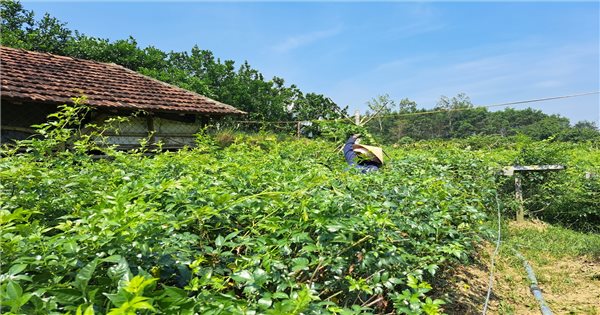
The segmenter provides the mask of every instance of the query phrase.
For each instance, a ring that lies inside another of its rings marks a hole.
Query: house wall
[[[203,125],[203,121],[192,115],[180,116],[175,116],[167,114],[157,114],[149,116],[130,117],[124,122],[115,123],[116,130],[111,130],[105,133],[108,143],[116,145],[122,149],[128,149],[140,147],[140,141],[147,141],[152,144],[156,144],[160,142],[164,149],[177,149],[186,146],[195,147],[195,135]],[[97,123],[101,123],[107,119],[116,116],[114,115],[101,115],[96,118]]]
[[[135,117],[131,117],[132,112],[108,111],[100,109],[92,112],[85,122],[92,122],[102,126],[107,118],[128,117],[126,121],[114,124],[118,130],[109,130],[105,133],[109,144],[115,144],[121,149],[128,149],[139,148],[141,139],[146,139],[151,143],[162,142],[163,149],[177,149],[187,146],[195,146],[195,134],[206,122],[207,118],[200,117],[195,115],[185,115],[162,113],[156,113],[149,115],[139,115]],[[29,137],[36,132],[31,126],[45,122],[49,114],[57,111],[57,105],[29,103],[15,103],[2,100],[0,104],[0,113],[1,119],[0,132],[2,144]]]

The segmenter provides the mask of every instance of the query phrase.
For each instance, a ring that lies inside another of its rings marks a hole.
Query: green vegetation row
[[[425,155],[394,151],[385,171],[367,175],[350,170],[336,150],[336,143],[303,139],[291,140],[268,134],[250,135],[222,134],[217,137],[199,135],[197,148],[148,156],[141,152],[125,153],[104,149],[109,158],[96,160],[86,153],[97,144],[98,138],[77,135],[76,116],[82,114],[78,109],[66,108],[50,123],[40,126],[41,138],[22,142],[28,153],[5,151],[0,163],[1,244],[0,291],[3,314],[92,314],[361,314],[393,312],[409,314],[438,314],[443,301],[431,295],[432,286],[449,265],[466,261],[473,245],[480,240],[486,200],[493,194],[494,174],[475,153],[445,150]]]
[[[581,220],[591,226],[598,226],[598,176],[583,177],[584,170],[598,175],[598,148],[553,142],[534,142],[525,138],[512,145],[485,146],[483,139],[471,139],[460,142],[419,142],[388,149],[389,159],[382,171],[365,175],[348,168],[336,148],[339,143],[266,134],[248,135],[226,132],[215,135],[198,134],[197,148],[147,155],[145,149],[124,154],[101,145],[101,129],[94,136],[78,134],[78,124],[85,115],[86,108],[65,107],[39,128],[40,137],[20,142],[26,154],[5,148],[0,164],[0,257],[0,295],[3,313],[24,314],[283,314],[362,314],[395,312],[401,314],[439,314],[451,300],[436,293],[438,281],[452,265],[467,262],[475,244],[485,235],[486,210],[495,208],[494,199],[498,190],[510,210],[510,182],[497,176],[498,169],[510,162],[535,163],[564,157],[570,173],[553,173],[552,177],[524,179],[528,202],[545,208],[543,212]],[[107,158],[94,160],[87,152],[102,149]]]
[[[558,141],[552,138],[542,141],[537,141],[522,135],[512,137],[478,136],[450,141],[439,140],[413,142],[399,147],[412,153],[442,150],[460,150],[468,152],[477,152],[488,165],[495,165],[496,169],[512,165],[544,165],[557,164],[565,166],[565,170],[559,171],[514,173],[521,178],[525,210],[527,216],[571,228],[589,232],[600,232],[600,145],[596,142],[571,143]],[[504,217],[514,218],[515,211],[519,206],[514,199],[514,177],[500,176],[497,188],[502,201]]]

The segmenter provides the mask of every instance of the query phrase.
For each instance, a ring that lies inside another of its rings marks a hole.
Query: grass
[[[504,225],[503,232],[503,243],[498,260],[496,276],[497,285],[495,291],[500,300],[497,306],[497,314],[539,314],[539,307],[529,291],[529,283],[524,269],[521,262],[512,252],[513,248],[522,253],[532,266],[546,301],[550,307],[555,313],[566,314],[600,314],[600,234],[578,232],[565,228],[551,225],[538,221],[527,221],[522,223],[512,222]]]
[[[594,233],[584,233],[557,226],[550,225],[540,222],[535,222],[522,224],[514,223],[508,229],[508,237],[505,244],[523,252],[523,254],[528,253],[528,258],[541,263],[546,260],[548,255],[555,259],[567,257],[584,256],[589,256],[594,259],[600,260],[600,234]]]
[[[518,223],[513,221],[502,221],[502,244],[496,259],[492,296],[487,314],[517,315],[540,314],[539,304],[535,299],[529,289],[529,281],[521,260],[515,256],[513,249],[517,249],[528,261],[534,271],[545,300],[555,314],[571,314],[600,315],[600,233],[583,233],[535,220]],[[488,286],[491,256],[497,243],[488,241],[480,248],[473,264],[457,267],[448,274],[448,281],[444,291],[451,303],[445,306],[445,311],[449,314],[481,314]],[[490,221],[492,231],[497,229],[497,222]]]

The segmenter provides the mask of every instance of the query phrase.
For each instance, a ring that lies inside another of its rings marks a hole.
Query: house
[[[194,144],[194,135],[207,121],[229,115],[242,115],[246,113],[228,105],[198,94],[145,76],[116,64],[110,64],[0,46],[0,99],[1,121],[0,130],[3,143],[13,140],[26,138],[34,132],[31,126],[45,121],[48,114],[56,112],[58,105],[73,103],[71,97],[87,96],[87,102],[93,109],[86,121],[100,124],[110,117],[119,116],[128,116],[134,113],[138,115],[119,125],[119,133],[107,134],[109,143],[115,144],[124,149],[138,146],[140,139],[146,138],[153,142],[161,141],[164,148],[178,148]]]

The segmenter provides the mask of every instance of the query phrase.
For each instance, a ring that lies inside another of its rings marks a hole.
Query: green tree
[[[398,106],[398,113],[402,114],[409,113],[413,113],[417,111],[417,103],[414,101],[407,99],[409,98],[404,98],[399,101]]]
[[[30,50],[37,51],[61,54],[65,45],[70,38],[72,33],[66,26],[66,23],[63,23],[46,13],[41,20],[36,21],[34,17],[34,12],[30,11],[24,9],[20,2],[5,0],[0,0],[0,10],[2,18],[1,26],[2,32],[1,41],[2,45]]]
[[[390,114],[395,106],[395,102],[392,100],[388,94],[383,94],[385,95],[380,95],[368,101],[367,105],[372,115],[375,115],[375,120],[379,126],[379,131],[382,132],[383,130],[383,120],[384,122],[383,116]]]
[[[37,22],[34,17],[34,13],[23,8],[19,1],[0,0],[0,7],[2,11],[2,45],[103,62],[115,63],[162,81],[184,88],[229,104],[248,112],[251,119],[274,121],[291,119],[294,117],[303,119],[334,118],[339,117],[340,108],[330,99],[320,94],[311,93],[305,94],[295,85],[286,86],[283,78],[275,77],[267,81],[260,72],[253,68],[246,62],[237,69],[234,60],[220,60],[210,51],[195,46],[188,52],[165,52],[151,46],[142,49],[133,37],[111,41],[86,35],[67,29],[66,24],[46,14]]]
[[[27,30],[33,28],[35,24],[34,12],[25,10],[19,2],[4,0],[0,0],[1,30],[1,35],[0,40],[2,45],[19,48],[30,49],[28,42]]]
[[[593,141],[600,142],[600,131],[594,122],[588,121],[581,121],[577,123],[572,127],[566,130],[561,134],[559,135],[559,139],[565,141],[581,142],[584,141]]]

